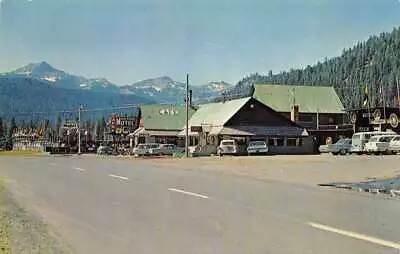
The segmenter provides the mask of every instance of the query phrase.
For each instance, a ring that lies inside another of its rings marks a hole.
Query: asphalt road
[[[78,253],[227,253],[231,254],[238,253],[363,253],[400,253],[400,201],[371,195],[364,195],[352,192],[332,191],[317,187],[269,181],[260,181],[208,171],[159,168],[144,161],[108,159],[89,157],[2,157],[0,159],[0,176],[8,178],[8,187],[21,203],[30,210],[38,214]]]

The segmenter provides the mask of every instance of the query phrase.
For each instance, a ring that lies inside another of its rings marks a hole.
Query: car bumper
[[[386,150],[385,148],[375,147],[366,147],[365,150],[367,152],[385,152]]]
[[[267,153],[268,151],[268,149],[257,149],[253,150],[247,150],[248,153],[251,154],[263,153]]]

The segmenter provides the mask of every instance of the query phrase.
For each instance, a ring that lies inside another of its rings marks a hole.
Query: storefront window
[[[276,138],[276,142],[277,146],[284,146],[284,138],[278,137],[280,138]]]
[[[298,138],[298,146],[302,146],[303,142],[302,138],[300,138],[302,137]]]
[[[296,146],[297,144],[297,138],[287,138],[287,146]]]
[[[269,138],[268,143],[269,146],[275,146],[275,139],[273,138]]]

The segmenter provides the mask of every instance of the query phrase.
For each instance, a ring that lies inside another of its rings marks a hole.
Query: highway
[[[196,170],[195,162],[192,170],[171,169],[158,167],[143,160],[104,159],[86,156],[61,157],[41,156],[34,157],[2,156],[0,160],[0,175],[6,178],[10,191],[27,209],[40,215],[76,253],[225,253],[229,254],[240,253],[358,253],[363,254],[400,253],[400,201],[373,195],[324,189],[297,184],[273,181],[264,181],[200,170]]]

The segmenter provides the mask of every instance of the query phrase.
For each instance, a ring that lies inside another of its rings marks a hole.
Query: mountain
[[[346,108],[355,108],[361,106],[364,95],[365,87],[368,86],[370,102],[371,106],[379,105],[383,105],[383,98],[385,98],[385,104],[389,106],[398,106],[399,102],[397,98],[397,81],[400,81],[400,28],[396,28],[391,32],[387,32],[372,36],[368,40],[358,43],[350,49],[344,49],[341,55],[330,59],[326,59],[311,66],[309,65],[301,69],[293,69],[276,74],[269,71],[267,75],[261,75],[256,73],[244,78],[238,82],[234,89],[227,93],[229,97],[233,97],[244,96],[249,93],[251,85],[255,83],[294,84],[319,86],[317,85],[334,86],[343,103]],[[382,96],[380,92],[382,86]]]
[[[184,101],[186,90],[186,84],[178,82],[167,76],[156,78],[148,79],[129,85],[121,87],[121,92],[127,94],[134,94],[144,98],[153,99],[158,103],[173,104],[182,104]],[[211,98],[217,97],[221,92],[232,88],[233,86],[223,81],[218,82],[213,82],[203,85],[191,85],[190,88],[192,91],[192,100],[194,103],[207,101]]]
[[[73,75],[57,69],[53,67],[49,64],[44,61],[37,63],[31,63],[16,70],[5,74],[5,75],[9,76],[22,77],[29,77],[48,82],[56,87],[71,89],[88,90],[102,92],[119,92],[119,88],[114,84],[103,78],[90,79],[80,76]]]
[[[116,93],[108,93],[64,88],[56,86],[51,82],[41,80],[27,77],[2,75],[0,78],[0,117],[10,118],[11,116],[22,117],[35,117],[34,114],[25,114],[22,112],[49,112],[75,110],[81,105],[85,105],[89,109],[115,107],[130,104],[155,103],[153,101],[139,97],[135,95],[131,95]],[[39,119],[47,118],[48,119],[55,116],[52,112],[43,114],[39,113],[36,116]],[[103,115],[107,113],[111,113],[114,111],[100,111],[98,112],[88,112],[87,115],[93,115],[98,114]]]
[[[175,81],[169,77],[165,76],[157,78],[148,79],[129,85],[119,86],[110,82],[103,78],[91,79],[80,76],[73,75],[53,67],[45,61],[37,63],[32,63],[11,72],[3,74],[3,76],[12,77],[19,77],[32,78],[46,82],[55,87],[67,89],[83,90],[88,91],[114,93],[120,94],[135,95],[145,99],[159,103],[178,104],[184,103],[185,91],[185,84]],[[221,81],[219,82],[213,82],[203,85],[198,85],[189,87],[193,90],[193,101],[206,101],[219,95],[224,90],[234,87],[226,82]]]

